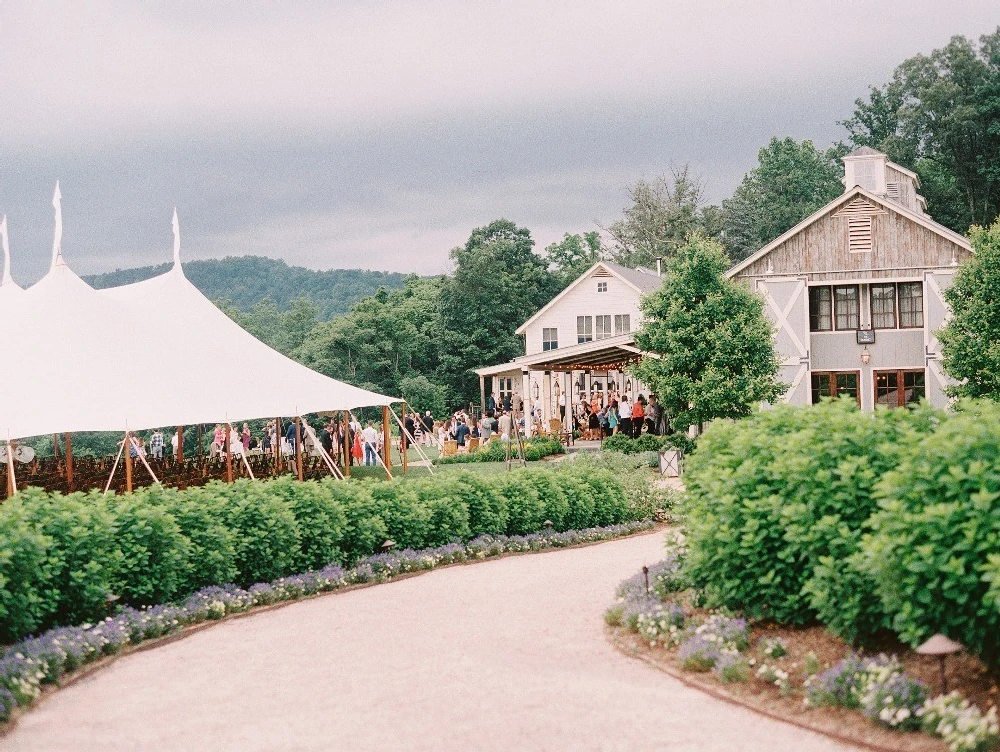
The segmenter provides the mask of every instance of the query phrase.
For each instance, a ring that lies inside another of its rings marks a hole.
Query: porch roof
[[[481,376],[490,376],[526,370],[541,371],[610,370],[621,370],[627,364],[636,362],[645,355],[656,357],[652,354],[645,353],[635,346],[634,333],[630,333],[523,356],[502,364],[475,369],[476,373]]]

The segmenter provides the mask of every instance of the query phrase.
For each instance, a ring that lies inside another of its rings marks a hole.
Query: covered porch
[[[612,394],[619,395],[626,394],[631,401],[640,393],[648,394],[648,388],[625,372],[625,368],[648,354],[635,347],[634,334],[626,334],[522,356],[506,363],[475,369],[480,381],[481,409],[485,412],[488,408],[490,394],[494,396],[498,406],[503,405],[509,395],[511,408],[519,415],[523,412],[531,416],[540,407],[542,425],[549,426],[552,419],[559,419],[564,431],[573,431],[572,406],[584,396],[588,399],[595,393],[603,394],[605,405]]]

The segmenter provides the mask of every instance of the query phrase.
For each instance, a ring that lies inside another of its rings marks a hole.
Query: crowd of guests
[[[585,439],[598,440],[617,433],[622,433],[632,438],[636,438],[644,431],[653,435],[664,435],[672,432],[668,417],[654,394],[650,394],[648,399],[641,393],[631,402],[627,394],[619,395],[613,392],[609,394],[606,403],[604,392],[594,392],[588,400],[584,395],[574,407],[574,423]]]

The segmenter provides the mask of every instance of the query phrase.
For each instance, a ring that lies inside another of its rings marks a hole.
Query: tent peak
[[[3,214],[3,218],[0,221],[0,242],[2,242],[2,248],[4,256],[4,264],[2,278],[0,285],[13,284],[10,269],[10,256],[8,232],[7,221],[7,216]]]
[[[174,208],[172,226],[174,243],[173,248],[173,253],[174,269],[181,269],[180,252],[180,236],[178,215],[176,206]]]
[[[53,200],[53,205],[55,212],[55,230],[53,243],[52,260],[51,268],[55,268],[58,265],[64,265],[61,251],[62,229],[61,194],[59,181],[57,179]]]

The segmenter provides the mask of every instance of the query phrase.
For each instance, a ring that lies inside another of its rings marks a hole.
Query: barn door
[[[779,278],[775,279],[761,279],[757,281],[757,290],[764,295],[766,306],[765,312],[776,328],[775,342],[780,364],[778,379],[789,386],[782,400],[792,404],[803,405],[810,403],[809,364],[809,316],[806,278]]]
[[[941,363],[941,348],[936,334],[950,316],[950,310],[943,296],[943,292],[952,284],[954,271],[948,270],[935,270],[924,273],[925,324],[924,330],[925,357],[927,369],[927,397],[929,402],[936,407],[946,407],[949,401],[945,389],[954,383],[944,372]]]

